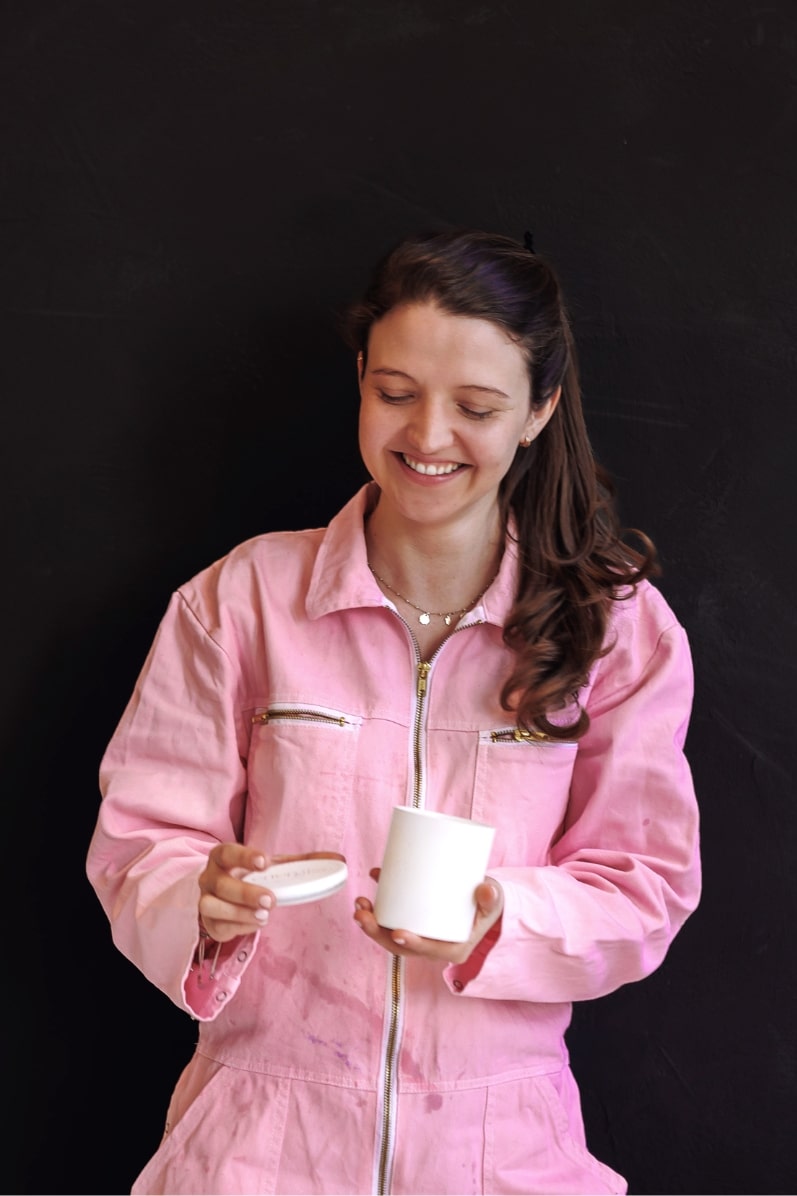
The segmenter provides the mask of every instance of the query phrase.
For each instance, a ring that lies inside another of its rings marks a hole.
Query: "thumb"
[[[477,887],[475,895],[477,905],[483,914],[491,914],[502,902],[503,894],[499,885],[494,880],[486,880]]]

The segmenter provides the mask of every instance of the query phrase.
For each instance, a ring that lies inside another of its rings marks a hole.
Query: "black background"
[[[318,4],[307,0],[15,0],[0,9],[0,180],[3,577],[3,922],[5,1191],[36,1193],[124,1193],[158,1142],[168,1094],[191,1050],[196,1027],[119,955],[82,869],[98,805],[97,762],[127,699],[171,590],[242,539],[266,530],[323,524],[365,478],[357,453],[355,369],[335,330],[335,310],[358,292],[372,262],[396,237],[432,222],[470,223],[520,237],[527,228],[561,272],[580,344],[587,411],[596,451],[619,482],[623,520],[656,539],[666,568],[660,584],[691,636],[698,686],[688,746],[702,808],[705,896],[660,970],[648,980],[578,1008],[569,1040],[593,1151],[628,1176],[632,1193],[792,1193],[797,1191],[795,1037],[794,566],[795,174],[797,7],[792,1],[378,0]]]

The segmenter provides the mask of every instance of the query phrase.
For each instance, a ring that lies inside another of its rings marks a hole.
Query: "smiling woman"
[[[593,458],[583,420],[574,347],[556,274],[544,260],[509,238],[474,229],[409,237],[382,261],[345,324],[360,387],[359,444],[371,478],[324,529],[266,534],[240,545],[176,592],[101,768],[102,802],[87,867],[121,950],[200,1027],[198,1048],[173,1093],[162,1143],[136,1180],[135,1193],[352,1192],[623,1193],[625,1179],[590,1154],[564,1040],[574,1001],[593,999],[652,973],[699,899],[698,808],[683,748],[692,700],[691,660],[684,631],[657,588],[655,548],[643,535],[636,550],[620,537],[609,481]],[[487,874],[473,890],[474,923],[465,942],[437,940],[376,922],[372,889],[395,806],[413,806],[496,828]],[[349,901],[336,888],[285,909],[264,872],[275,859],[335,855],[348,874]]]
[[[449,314],[434,302],[400,305],[383,316],[370,330],[367,357],[360,351],[360,450],[364,461],[379,488],[380,500],[365,530],[370,560],[378,577],[395,597],[410,590],[423,594],[430,607],[466,611],[461,602],[469,594],[482,594],[496,573],[504,545],[498,492],[520,445],[528,447],[554,413],[560,390],[536,407],[531,404],[528,364],[523,349],[498,326],[484,319]],[[424,652],[432,652],[444,635],[443,626],[423,633]]]

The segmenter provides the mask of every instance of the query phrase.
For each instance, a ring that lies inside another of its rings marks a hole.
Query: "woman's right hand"
[[[200,896],[199,901],[199,916],[201,925],[215,942],[222,943],[262,928],[268,920],[270,911],[275,904],[274,894],[263,886],[247,883],[242,878],[250,872],[263,870],[270,861],[261,851],[238,843],[222,843],[212,849],[206,866],[199,877]]]

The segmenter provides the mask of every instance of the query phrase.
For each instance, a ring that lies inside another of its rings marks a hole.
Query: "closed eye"
[[[390,392],[378,387],[376,391],[379,398],[384,402],[391,405],[398,405],[412,400],[417,396],[412,392]],[[457,403],[458,409],[467,418],[478,422],[485,420],[495,415],[495,410],[475,408],[463,403]]]
[[[484,410],[472,408],[460,403],[459,407],[461,412],[468,418],[479,421],[488,419],[496,413],[490,409]]]
[[[377,389],[377,393],[384,402],[394,404],[400,403],[413,398],[414,396],[410,393],[395,393],[387,392],[381,389]]]

